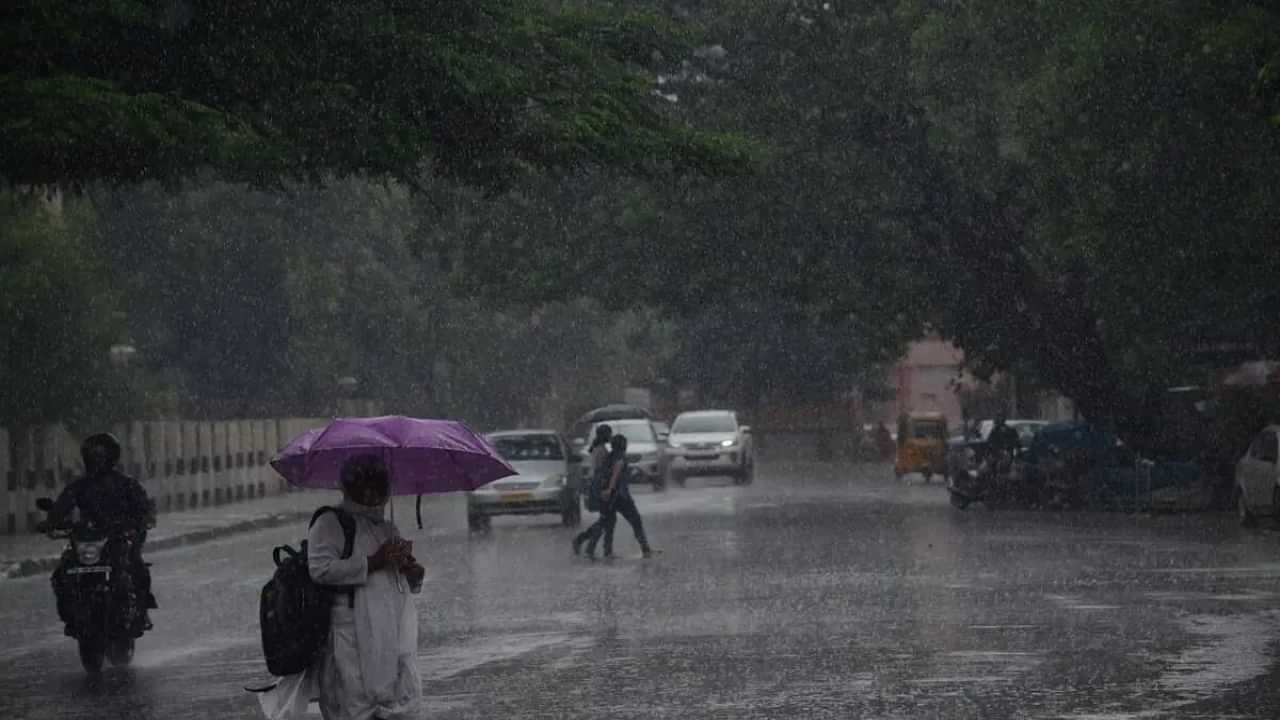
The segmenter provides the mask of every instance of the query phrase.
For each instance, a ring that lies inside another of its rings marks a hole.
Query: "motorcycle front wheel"
[[[79,654],[82,665],[88,673],[97,673],[101,671],[103,664],[106,648],[101,638],[79,638]]]

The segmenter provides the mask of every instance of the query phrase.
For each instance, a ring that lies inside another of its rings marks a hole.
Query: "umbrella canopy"
[[[357,455],[372,454],[382,457],[390,470],[392,495],[415,495],[472,490],[498,479],[517,474],[488,441],[459,421],[418,419],[400,416],[337,418],[324,427],[304,432],[287,444],[271,462],[272,467],[294,486],[317,489],[340,489],[340,469],[345,461]]]
[[[579,424],[590,424],[615,420],[630,419],[652,419],[651,413],[647,410],[638,406],[627,404],[610,404],[587,412],[579,420]]]

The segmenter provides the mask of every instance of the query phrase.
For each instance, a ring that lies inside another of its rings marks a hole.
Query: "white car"
[[[666,462],[667,477],[673,482],[683,486],[689,476],[730,476],[739,484],[749,484],[754,478],[754,456],[749,427],[740,424],[733,411],[710,410],[682,413],[676,418],[667,439]]]
[[[1237,464],[1235,474],[1235,505],[1242,524],[1251,525],[1259,515],[1280,515],[1280,425],[1272,425],[1263,429],[1254,439],[1245,455]]]
[[[1044,427],[1048,425],[1050,421],[1040,420],[1016,419],[1008,419],[1005,424],[1017,432],[1024,447],[1028,447],[1035,435]],[[979,439],[985,441],[990,435],[994,427],[995,422],[991,419],[981,420],[978,430]]]
[[[522,430],[492,433],[486,436],[499,452],[517,471],[517,475],[497,480],[467,494],[467,511],[468,525],[471,530],[483,530],[489,526],[491,517],[501,515],[558,514],[565,526],[573,526],[581,523],[581,507],[569,450],[559,434],[550,430]]]

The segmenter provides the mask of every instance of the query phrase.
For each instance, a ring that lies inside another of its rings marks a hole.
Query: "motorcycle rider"
[[[998,458],[1002,452],[1011,456],[1020,444],[1020,438],[1017,431],[1007,425],[1007,419],[1004,412],[999,412],[996,417],[993,426],[986,441],[986,448],[990,456]]]
[[[140,555],[147,528],[154,516],[153,508],[144,488],[137,480],[117,470],[122,448],[117,439],[109,433],[99,433],[86,438],[80,447],[86,474],[67,486],[50,509],[44,528],[67,525],[74,510],[79,510],[81,522],[98,528],[113,536],[122,533],[135,533],[135,542],[128,558],[130,576],[135,580],[139,598],[143,600],[142,629],[151,627],[147,611],[157,607],[151,588],[150,571]],[[73,598],[65,571],[72,558],[64,556],[63,563],[54,571],[52,579],[60,618],[66,624],[74,620]]]

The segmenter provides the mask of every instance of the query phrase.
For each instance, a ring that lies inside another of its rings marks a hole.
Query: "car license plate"
[[[526,492],[508,492],[501,495],[503,503],[520,503],[529,501],[533,499],[532,493]]]
[[[714,454],[708,455],[699,454],[695,455],[689,455],[686,457],[690,460],[699,461],[708,461],[717,459],[718,456]]]
[[[100,573],[110,573],[110,566],[82,566],[69,568],[65,572],[69,575]]]

